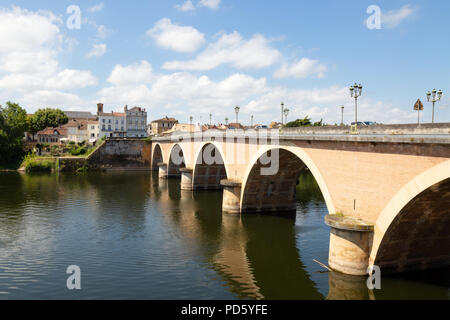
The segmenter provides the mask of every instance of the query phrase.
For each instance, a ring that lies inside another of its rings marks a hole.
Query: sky
[[[177,0],[173,1],[53,0],[2,0],[0,7],[0,103],[16,101],[30,113],[44,107],[96,112],[96,103],[103,102],[105,111],[121,111],[125,105],[147,108],[149,121],[165,116],[174,117],[187,124],[191,115],[195,122],[207,123],[211,112],[214,123],[224,123],[226,118],[235,119],[234,106],[240,105],[239,121],[246,125],[254,115],[254,123],[265,124],[281,120],[280,105],[282,101],[289,110],[288,121],[309,116],[315,121],[322,119],[329,124],[340,123],[343,104],[345,123],[354,121],[354,101],[349,94],[349,86],[356,82],[363,85],[362,95],[358,100],[358,120],[385,123],[417,123],[417,112],[413,111],[413,105],[419,97],[426,106],[420,117],[423,122],[431,122],[431,103],[426,101],[426,92],[435,88],[444,92],[442,99],[436,103],[435,122],[450,122],[450,43],[447,38],[450,31],[450,1],[355,0],[335,1]]]

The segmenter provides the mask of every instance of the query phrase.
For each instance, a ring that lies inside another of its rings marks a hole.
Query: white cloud
[[[221,0],[200,0],[198,4],[199,7],[206,7],[214,10],[218,9],[219,6],[221,2]]]
[[[59,91],[38,90],[30,93],[25,94],[21,101],[23,103],[27,106],[27,111],[36,110],[40,108],[46,107],[53,108],[60,108],[64,110],[81,110],[86,109],[87,103],[75,94],[59,92]]]
[[[400,8],[396,10],[392,10],[381,14],[381,22],[382,26],[386,26],[388,28],[394,28],[397,26],[407,18],[411,16],[415,11],[415,10],[416,9],[409,5],[405,5]]]
[[[104,9],[104,3],[103,2],[96,5],[89,7],[88,10],[91,14],[92,13],[98,12]]]
[[[71,41],[61,33],[60,27],[64,22],[47,11],[31,11],[17,7],[9,9],[0,9],[0,79],[1,99],[7,99],[25,94],[22,99],[31,104],[33,98],[38,98],[43,102],[43,95],[52,93],[60,98],[65,97],[74,102],[75,94],[60,92],[56,90],[67,90],[83,88],[97,84],[97,80],[90,71],[65,68],[59,65],[58,56]]]
[[[209,44],[207,48],[192,60],[184,61],[176,61],[166,62],[161,68],[168,70],[199,70],[201,71],[210,70],[224,64],[229,64],[238,69],[257,69],[269,66],[275,63],[281,55],[279,51],[269,46],[270,40],[261,35],[254,35],[251,39],[247,40],[243,39],[241,35],[236,31],[229,34],[223,34],[216,42]]]
[[[109,34],[109,30],[103,25],[99,25],[97,28],[97,37],[101,39],[105,39],[108,35]]]
[[[263,93],[266,87],[266,78],[256,79],[248,75],[238,74],[232,75],[221,81],[215,82],[205,75],[197,76],[187,72],[177,72],[166,75],[153,75],[152,81],[137,83],[139,82],[124,81],[119,83],[115,82],[113,86],[100,90],[98,94],[99,100],[103,101],[107,104],[118,104],[140,105],[152,108],[152,117],[163,116],[170,110],[170,113],[178,111],[181,115],[189,110],[197,114],[206,113],[213,109],[216,114],[221,114],[225,115],[229,106],[233,106],[239,101],[253,97],[255,95]],[[117,66],[110,76],[110,81],[117,72]],[[122,69],[120,73],[125,73]]]
[[[107,80],[114,85],[127,85],[141,83],[147,83],[153,80],[152,70],[152,66],[146,61],[144,60],[140,62],[141,63],[125,66],[125,67],[119,64],[115,66],[111,74]]]
[[[297,62],[291,65],[283,64],[274,74],[274,78],[283,78],[292,77],[300,79],[306,78],[310,76],[314,76],[318,78],[323,78],[325,73],[327,69],[325,65],[320,63],[318,60],[313,60],[306,58],[302,58]]]
[[[176,6],[175,4],[175,8],[180,11],[191,11],[195,10],[195,6],[193,4],[191,0],[187,0],[181,5],[177,4]]]
[[[241,73],[236,73],[221,80],[215,81],[204,75],[196,75],[189,72],[178,72],[167,74],[151,74],[151,65],[147,62],[143,61],[130,66],[116,66],[112,72],[108,80],[112,85],[102,89],[98,92],[98,99],[106,104],[115,106],[119,104],[138,105],[149,108],[151,120],[167,115],[176,115],[180,121],[187,122],[190,115],[194,115],[197,123],[203,115],[203,120],[207,121],[210,111],[215,121],[224,122],[225,116],[233,120],[235,115],[233,108],[236,104],[241,106],[240,118],[242,122],[249,123],[251,114],[255,117],[255,122],[268,124],[272,121],[279,121],[280,115],[280,104],[282,100],[290,110],[288,121],[309,116],[315,121],[322,119],[329,124],[340,123],[340,105],[345,104],[345,119],[347,123],[353,121],[353,114],[354,106],[347,87],[333,86],[322,88],[300,89],[292,89],[280,86],[269,86],[265,77],[257,78]],[[414,120],[415,113],[402,111],[390,104],[375,100],[369,97],[361,97],[358,106],[359,118],[363,120],[390,123],[410,122]]]
[[[194,52],[205,43],[204,34],[192,27],[188,26],[179,26],[172,23],[170,19],[164,18],[155,23],[154,27],[146,32],[147,36],[153,38],[160,47],[180,52]]]
[[[65,69],[47,80],[44,86],[45,88],[62,90],[76,88],[84,88],[90,86],[96,85],[97,81],[90,71],[84,71],[69,69]]]
[[[87,57],[99,57],[103,56],[106,52],[107,49],[107,45],[105,44],[94,44],[94,45],[92,49],[87,55]]]
[[[36,12],[32,12],[14,6],[12,9],[0,9],[0,53],[13,52],[20,52],[31,51],[36,48],[44,46],[51,46],[59,43],[59,36],[60,30],[58,24],[62,22],[51,13],[44,11]]]

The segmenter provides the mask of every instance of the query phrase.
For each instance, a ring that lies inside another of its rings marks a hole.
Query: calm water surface
[[[178,179],[159,180],[156,174],[123,172],[80,175],[24,175],[16,173],[0,173],[0,299],[326,299],[390,299],[427,298],[448,299],[450,295],[450,269],[386,278],[382,277],[382,289],[370,293],[365,286],[366,279],[325,272],[313,259],[326,263],[328,254],[329,228],[322,222],[327,210],[319,190],[310,173],[302,174],[297,192],[297,213],[293,218],[253,215],[239,217],[221,215],[222,191],[181,192]],[[80,265],[82,276],[82,291],[69,291],[66,287],[68,265]]]

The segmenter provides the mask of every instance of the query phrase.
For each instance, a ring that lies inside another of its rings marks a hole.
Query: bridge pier
[[[366,275],[369,264],[369,257],[372,244],[374,226],[359,219],[334,215],[327,215],[324,222],[331,227],[330,237],[329,258],[329,267],[334,270],[345,274],[356,275]]]
[[[180,168],[181,176],[181,190],[186,190],[188,191],[193,190],[193,170],[189,168]]]
[[[159,178],[162,179],[167,179],[168,177],[168,165],[165,163],[161,163],[163,162],[159,163],[158,162],[159,172]]]
[[[241,211],[240,208],[241,189],[242,185],[240,182],[233,180],[221,180],[220,184],[223,186],[223,199],[222,212],[232,214],[240,214]]]

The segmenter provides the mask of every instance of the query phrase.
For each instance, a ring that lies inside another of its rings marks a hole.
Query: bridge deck
[[[192,133],[186,132],[177,132],[166,136],[154,137],[152,141],[171,141],[175,142],[181,139],[187,139],[192,138],[196,139],[229,138],[254,138],[267,136],[268,140],[272,138],[282,140],[333,141],[364,142],[400,143],[421,144],[450,144],[450,134],[310,134],[288,133],[280,133],[272,131],[265,133],[262,131],[244,131],[240,132],[226,131],[220,131],[208,130],[210,131]]]

